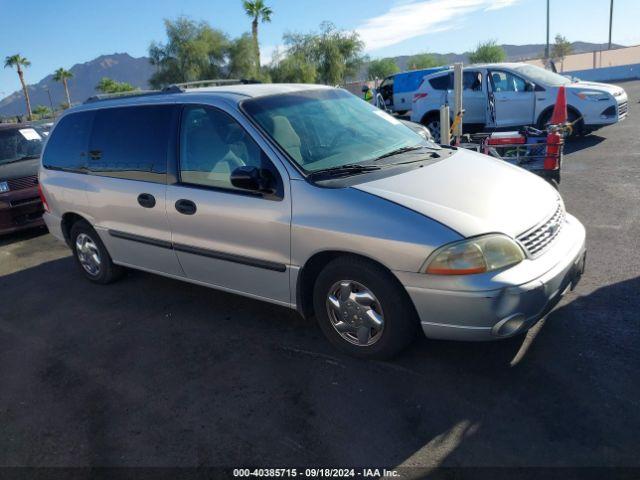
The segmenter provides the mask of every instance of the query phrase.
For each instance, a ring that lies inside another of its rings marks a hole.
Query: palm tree
[[[19,78],[22,86],[23,92],[25,97],[28,120],[31,121],[32,119],[32,114],[29,94],[28,91],[27,86],[24,80],[24,75],[22,67],[30,67],[30,61],[23,57],[19,53],[11,56],[7,56],[5,59],[4,68],[9,68],[16,67]]]
[[[58,82],[62,82],[64,87],[65,92],[68,106],[72,105],[71,104],[67,80],[73,77],[73,73],[61,67],[61,68],[57,69],[54,73],[53,79]]]
[[[265,5],[264,0],[243,0],[243,5],[245,12],[252,20],[252,35],[255,45],[256,53],[257,69],[259,72],[260,66],[260,54],[258,38],[258,24],[260,20],[263,23],[271,21],[271,16],[273,12],[271,8]]]

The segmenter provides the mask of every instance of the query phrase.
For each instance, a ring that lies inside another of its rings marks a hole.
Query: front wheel
[[[414,339],[418,323],[417,317],[411,301],[403,287],[387,271],[373,263],[359,258],[342,257],[330,262],[322,271],[316,280],[314,292],[314,309],[321,329],[330,342],[341,351],[356,357],[377,359],[390,358],[406,347]]]

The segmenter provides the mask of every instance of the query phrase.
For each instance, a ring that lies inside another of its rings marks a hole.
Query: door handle
[[[187,215],[191,215],[195,214],[197,209],[196,205],[193,201],[185,199],[181,199],[175,202],[175,208],[179,213]]]
[[[101,150],[91,150],[88,152],[90,157],[92,160],[96,160],[100,159],[102,154]]]
[[[148,193],[141,193],[137,198],[138,203],[143,207],[146,208],[153,208],[156,204],[156,200],[154,196]]]

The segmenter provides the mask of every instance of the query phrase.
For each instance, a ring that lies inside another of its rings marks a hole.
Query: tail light
[[[41,184],[39,182],[38,184],[38,193],[44,207],[44,210],[49,213],[50,211],[47,201],[42,190]]]
[[[413,100],[411,101],[415,102],[419,100],[428,96],[428,94],[426,93],[415,93],[413,96]]]

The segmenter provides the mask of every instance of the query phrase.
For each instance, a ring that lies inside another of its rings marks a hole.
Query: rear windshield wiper
[[[416,150],[420,150],[424,148],[429,148],[424,145],[416,145],[412,146],[406,146],[398,148],[377,157],[372,161],[376,161],[393,156]]]
[[[313,172],[308,176],[312,178],[316,177],[325,176],[331,177],[334,176],[345,176],[357,174],[381,169],[381,167],[373,165],[349,164],[337,166],[319,170]]]

